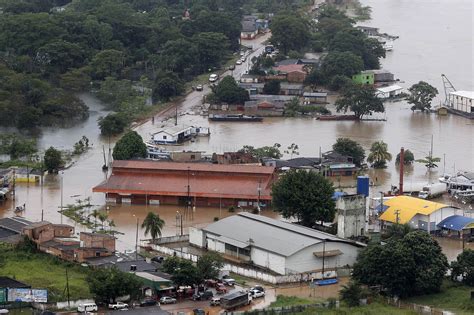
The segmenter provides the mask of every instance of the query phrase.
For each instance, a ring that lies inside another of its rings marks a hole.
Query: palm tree
[[[368,162],[371,163],[374,168],[385,168],[386,166],[386,161],[390,161],[392,159],[392,155],[388,152],[388,146],[385,142],[381,141],[377,141],[372,144],[370,151],[370,153],[367,159]]]
[[[425,157],[425,159],[419,159],[415,162],[424,163],[427,168],[430,169],[437,167],[439,166],[436,163],[440,162],[442,160],[438,157],[434,157],[430,154],[429,156]]]
[[[145,235],[150,234],[153,241],[159,236],[161,237],[161,231],[165,223],[159,216],[159,215],[152,212],[149,212],[142,224],[141,227],[146,229],[145,230]]]
[[[95,220],[94,221],[94,229],[96,228],[97,224],[97,218],[99,217],[100,213],[101,212],[96,209],[95,208],[89,216],[93,216]]]
[[[102,230],[104,230],[104,224],[108,217],[108,214],[104,212],[100,212],[98,215],[98,217],[102,224]]]

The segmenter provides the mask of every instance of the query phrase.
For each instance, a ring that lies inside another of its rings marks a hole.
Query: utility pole
[[[400,159],[399,163],[400,169],[399,168],[400,173],[399,182],[399,195],[403,195],[403,191],[404,173],[404,147],[401,147],[400,154]]]
[[[135,260],[138,260],[138,236],[139,220],[137,215],[136,220],[136,241],[135,250],[136,248]]]
[[[261,178],[259,181],[257,192],[258,190],[258,205],[257,207],[259,215],[260,213],[260,206],[261,190]]]
[[[66,266],[66,290],[67,294],[68,308],[70,308],[70,296],[69,285],[68,270]]]
[[[175,126],[177,126],[178,122],[178,106],[176,103],[175,110]]]
[[[325,264],[325,247],[326,239],[324,239],[323,242],[323,250],[322,265],[322,280],[324,280]]]
[[[44,211],[42,208],[41,213],[41,221],[44,221]]]
[[[395,211],[396,219],[396,224],[399,224],[399,221],[400,219],[399,220],[400,210],[397,210]]]
[[[63,223],[63,191],[63,176],[64,172],[62,172],[60,179],[60,192],[61,190],[60,199],[60,209],[61,217],[60,215],[61,223],[62,225]]]

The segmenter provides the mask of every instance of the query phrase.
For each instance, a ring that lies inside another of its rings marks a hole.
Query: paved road
[[[119,314],[126,315],[124,314],[131,315],[144,315],[149,314],[166,315],[170,315],[171,313],[162,309],[160,306],[153,306],[149,307],[139,307],[131,309],[123,310],[110,311],[105,313],[106,314],[112,314],[121,315]]]

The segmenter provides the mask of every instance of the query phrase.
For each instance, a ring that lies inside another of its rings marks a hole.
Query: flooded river
[[[368,151],[372,142],[382,140],[386,142],[394,158],[402,146],[412,151],[417,159],[429,155],[431,135],[434,139],[434,155],[445,159],[431,175],[433,181],[444,172],[451,173],[455,170],[474,170],[474,123],[464,118],[455,116],[438,117],[432,114],[412,113],[408,104],[404,102],[386,102],[386,113],[379,117],[386,118],[386,122],[319,121],[312,119],[288,118],[269,118],[260,123],[209,123],[207,118],[192,114],[195,107],[200,105],[203,92],[193,92],[186,97],[179,108],[182,113],[188,113],[179,117],[179,124],[187,125],[210,126],[211,136],[173,149],[182,150],[200,150],[210,153],[236,150],[245,145],[261,146],[279,143],[285,148],[293,143],[299,144],[299,156],[318,156],[319,150],[328,151],[338,137],[349,137],[359,142]],[[473,76],[473,10],[471,0],[432,0],[418,1],[364,0],[364,4],[373,7],[373,20],[363,24],[379,27],[382,32],[400,36],[394,43],[394,50],[387,53],[387,58],[382,61],[383,67],[395,73],[405,88],[421,79],[437,87],[440,93],[435,103],[445,98],[440,75],[444,72],[459,90],[474,90]],[[93,111],[88,121],[69,129],[45,129],[39,142],[43,149],[51,145],[63,148],[71,147],[84,134],[93,142],[93,148],[78,159],[74,166],[64,171],[63,175],[47,176],[44,187],[37,185],[18,185],[16,204],[26,204],[25,216],[32,220],[39,220],[43,208],[45,219],[55,222],[62,221],[57,212],[60,202],[59,176],[63,176],[63,188],[64,204],[73,203],[75,199],[91,196],[93,204],[103,205],[105,200],[103,194],[92,194],[91,189],[105,178],[101,170],[103,162],[101,145],[108,145],[99,135],[96,119],[105,112],[99,102],[90,95],[84,95],[84,100]],[[132,249],[135,243],[136,216],[141,220],[151,208],[166,220],[164,235],[176,235],[175,217],[177,208],[169,206],[141,206],[119,205],[110,207],[109,214],[124,235],[119,236],[118,249]],[[392,160],[385,170],[369,171],[372,180],[379,185],[373,192],[398,184],[398,172]],[[212,221],[216,217],[222,217],[230,214],[224,209],[207,209],[197,209],[193,220],[187,220],[184,226],[200,226]],[[417,164],[407,169],[405,183],[428,182],[429,177],[423,164]],[[153,126],[150,120],[135,129],[146,139],[162,125],[173,125],[172,119],[161,123],[162,118],[158,116]],[[12,216],[14,205],[10,202],[0,206],[0,217]],[[261,51],[261,45],[253,44],[257,48]],[[64,218],[65,223],[73,223]],[[268,212],[272,217],[276,214]]]

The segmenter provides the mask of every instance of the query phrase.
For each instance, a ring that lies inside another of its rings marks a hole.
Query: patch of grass
[[[369,305],[349,308],[350,307],[341,307],[337,309],[333,308],[307,308],[304,312],[292,313],[295,315],[314,315],[318,314],[325,315],[378,315],[382,314],[387,315],[414,315],[419,314],[413,311],[402,309],[398,309],[398,308],[376,302]]]
[[[19,250],[7,245],[2,245],[0,248],[0,255],[3,259],[3,262],[0,266],[0,275],[7,276],[30,285],[34,288],[48,289],[48,299],[50,302],[63,301],[67,301],[66,286],[66,268],[68,269],[69,287],[71,301],[83,298],[92,298],[86,279],[88,268],[75,264],[62,261],[55,257],[42,253],[30,253],[25,251]]]
[[[406,302],[430,306],[454,312],[457,314],[474,314],[474,302],[470,298],[471,292],[474,288],[447,280],[444,280],[440,293],[413,297],[403,301]]]
[[[313,304],[317,302],[307,299],[294,296],[290,296],[278,295],[276,301],[275,301],[270,304],[270,308],[275,307],[283,307],[301,305]]]

